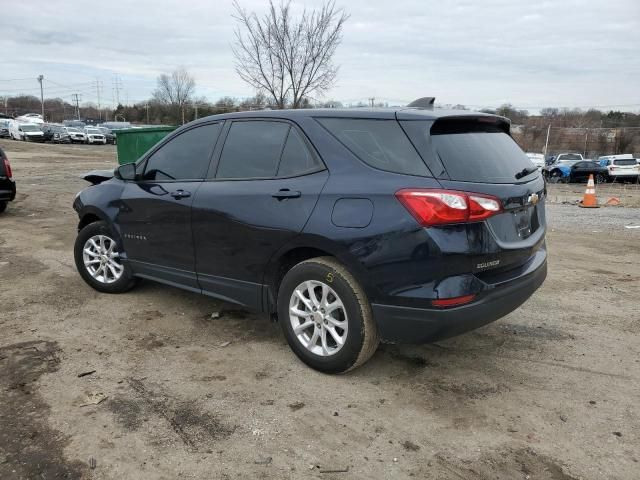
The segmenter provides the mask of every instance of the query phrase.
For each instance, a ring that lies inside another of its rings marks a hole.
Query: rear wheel
[[[114,238],[105,221],[98,221],[84,227],[77,236],[74,248],[74,256],[77,269],[82,277],[90,286],[99,291],[107,293],[120,293],[128,291],[136,284],[130,266],[120,259],[121,247]]]
[[[283,278],[278,294],[278,317],[287,341],[294,352],[304,363],[317,370],[327,373],[343,373],[355,368],[364,363],[374,354],[379,343],[377,331],[369,303],[362,288],[352,275],[338,262],[330,257],[319,257],[298,263]]]
[[[0,213],[2,213],[6,210],[8,203],[9,202],[4,201],[0,201]]]

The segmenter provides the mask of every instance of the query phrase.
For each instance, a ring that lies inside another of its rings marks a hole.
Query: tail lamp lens
[[[445,308],[448,307],[452,307],[462,305],[470,302],[476,297],[475,293],[474,294],[468,295],[457,297],[448,298],[432,300],[432,304],[437,307]]]
[[[3,160],[4,164],[4,169],[7,177],[10,179],[12,178],[12,173],[11,166],[8,160],[9,159],[4,158]]]
[[[481,221],[494,215],[502,210],[502,205],[499,199],[488,195],[457,191],[430,189],[402,189],[395,194],[397,198],[422,226],[434,226],[468,222]]]

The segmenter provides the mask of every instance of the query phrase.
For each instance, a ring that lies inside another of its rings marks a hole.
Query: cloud
[[[326,97],[353,102],[373,96],[381,100],[402,102],[426,95],[435,95],[440,102],[492,106],[507,101],[522,107],[627,104],[640,103],[637,86],[640,70],[635,39],[640,29],[640,3],[636,0],[533,2],[522,0],[461,0],[446,2],[431,0],[338,0],[351,16],[345,27],[343,42],[335,58],[340,67],[338,81]],[[3,67],[0,79],[34,77],[41,73],[60,86],[100,80],[104,83],[103,99],[112,97],[114,75],[118,75],[130,100],[143,100],[151,94],[157,75],[182,65],[195,74],[199,93],[214,99],[221,95],[248,96],[254,93],[235,74],[231,49],[234,26],[231,1],[137,1],[113,0],[94,9],[74,1],[34,1],[13,3],[11,9],[3,9]],[[30,82],[0,82],[0,95],[24,88],[38,88]],[[266,3],[262,0],[239,0],[246,9],[264,13]],[[294,1],[294,11],[313,7],[317,0]],[[85,100],[92,100],[91,88],[85,90]]]

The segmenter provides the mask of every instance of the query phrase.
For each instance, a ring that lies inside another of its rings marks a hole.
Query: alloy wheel
[[[328,285],[320,281],[310,280],[302,283],[295,288],[291,296],[289,304],[289,318],[294,333],[299,342],[309,351],[319,356],[328,356],[335,355],[344,346],[348,332],[348,320],[346,310],[342,301],[335,291]]]
[[[117,251],[115,251],[116,243],[113,239],[105,235],[95,235],[87,240],[83,248],[83,259],[84,265],[87,271],[93,278],[102,283],[109,284],[113,283],[120,279],[124,271],[124,267],[121,262]]]

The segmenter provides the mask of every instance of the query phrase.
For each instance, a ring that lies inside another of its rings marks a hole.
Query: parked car
[[[540,172],[545,166],[545,159],[544,154],[527,152],[526,154],[527,156],[531,161],[538,169]]]
[[[29,141],[33,141],[44,142],[44,135],[41,129],[38,125],[34,124],[22,124],[14,120],[15,121],[11,121],[9,129],[10,137],[15,140]]]
[[[589,174],[593,174],[596,183],[605,183],[607,180],[607,174],[606,169],[600,166],[598,162],[587,160],[580,161],[574,160],[561,160],[552,165],[545,167],[544,173],[551,183],[556,183],[561,182],[565,183],[578,182],[588,179]]]
[[[43,127],[44,141],[56,143],[71,143],[70,136],[66,128],[60,125],[52,124],[45,124]]]
[[[578,161],[585,160],[581,154],[577,153],[562,153],[548,157],[546,161],[546,165],[549,166],[555,163],[562,161]]]
[[[74,253],[78,273],[94,289],[115,294],[131,289],[139,277],[163,282],[277,316],[290,347],[303,362],[323,372],[344,372],[365,362],[375,351],[379,341],[421,343],[452,336],[494,321],[519,307],[542,283],[546,275],[545,216],[545,184],[542,176],[509,135],[510,124],[504,117],[470,112],[405,108],[394,110],[287,110],[232,113],[200,119],[175,130],[134,163],[120,166],[115,172],[93,172],[87,177],[94,185],[78,193],[73,206],[80,219]]]
[[[84,121],[73,119],[69,119],[71,120],[63,120],[63,125],[66,127],[76,128],[77,129],[82,130],[84,129],[86,125]]]
[[[637,181],[640,175],[640,162],[630,154],[625,154],[621,155],[614,155],[599,157],[598,161],[601,166],[606,168],[609,181],[622,181],[626,180]]]
[[[0,147],[0,214],[6,210],[8,202],[13,201],[16,194],[16,185],[13,177],[10,163],[4,151]]]
[[[7,119],[1,119],[0,117],[0,138],[10,138],[9,127],[10,129],[10,124],[11,120]]]
[[[33,113],[28,113],[23,115],[22,115],[15,118],[15,120],[19,122],[20,123],[30,123],[40,125],[44,124],[44,122],[43,118],[41,114]]]
[[[106,142],[106,143],[111,144],[116,144],[116,135],[112,131],[105,127],[97,127],[100,132],[105,136]]]
[[[70,136],[71,143],[86,143],[87,139],[86,138],[86,134],[81,130],[77,128],[73,127],[65,127],[67,131]]]
[[[91,144],[99,144],[106,145],[106,137],[98,128],[94,127],[85,127],[84,131],[86,138],[86,143]]]

